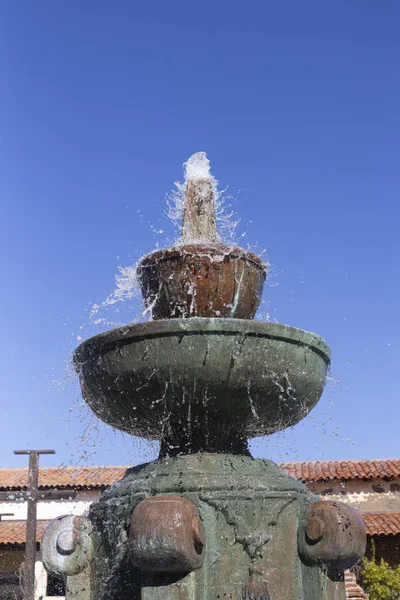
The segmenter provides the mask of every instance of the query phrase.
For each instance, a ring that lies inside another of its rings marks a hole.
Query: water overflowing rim
[[[252,252],[248,251],[236,246],[231,246],[219,243],[195,243],[191,244],[183,244],[179,246],[158,250],[145,256],[139,263],[139,267],[143,267],[150,266],[156,262],[162,262],[177,257],[197,255],[207,255],[228,256],[234,258],[244,259],[252,263],[258,268],[266,272],[267,268],[266,264],[259,256]]]
[[[330,350],[328,344],[320,337],[314,333],[285,325],[269,322],[230,318],[213,318],[191,317],[193,318],[159,320],[129,325],[96,335],[81,343],[74,352],[74,363],[78,369],[79,364],[91,359],[101,351],[105,351],[106,347],[154,338],[177,336],[181,337],[195,335],[221,335],[275,339],[281,341],[309,348],[318,354],[329,367],[330,361]],[[97,353],[90,350],[94,346],[98,347]]]

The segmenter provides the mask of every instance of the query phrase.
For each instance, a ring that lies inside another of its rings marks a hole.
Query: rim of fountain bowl
[[[86,340],[77,347],[73,355],[73,360],[77,371],[80,365],[97,356],[99,351],[104,350],[109,346],[119,344],[123,341],[146,339],[172,336],[195,335],[240,335],[246,337],[262,337],[279,340],[296,345],[310,348],[322,358],[328,367],[330,363],[330,348],[323,338],[314,333],[286,325],[264,321],[230,318],[214,318],[192,317],[183,319],[164,319],[132,324],[101,333]],[[88,354],[90,348],[95,351]]]
[[[157,250],[144,256],[139,262],[139,268],[149,266],[157,262],[162,262],[178,256],[208,255],[227,256],[234,258],[244,259],[253,264],[264,272],[264,277],[266,277],[268,265],[257,254],[234,245],[223,244],[218,242],[212,242],[208,243],[204,242],[184,243],[168,248]]]

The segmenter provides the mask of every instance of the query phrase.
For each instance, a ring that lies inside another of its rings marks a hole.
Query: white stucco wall
[[[381,479],[377,479],[368,481],[355,480],[344,483],[336,481],[318,482],[310,484],[307,487],[314,493],[321,495],[326,499],[339,500],[357,508],[362,511],[373,512],[387,511],[396,512],[400,512],[400,477],[396,480],[392,481],[385,481]]]
[[[326,499],[338,500],[347,503],[364,511],[387,511],[400,512],[400,478],[393,481],[386,481],[379,479],[368,481],[355,480],[344,483],[336,481],[318,482],[306,484],[310,491],[322,496]],[[73,500],[38,500],[37,513],[38,520],[49,520],[65,514],[84,514],[92,502],[99,501],[100,491],[80,491]],[[25,520],[27,516],[27,502],[14,501],[10,502],[0,502],[0,513],[14,513],[14,517],[3,517],[3,520],[12,519]]]
[[[77,493],[76,497],[72,500],[39,500],[37,506],[37,520],[50,520],[63,515],[68,514],[83,515],[92,502],[96,502],[99,498],[101,492],[95,491],[83,491]],[[27,517],[27,502],[16,501],[0,502],[0,513],[13,513],[13,517],[2,517],[2,521],[9,520],[25,520]]]

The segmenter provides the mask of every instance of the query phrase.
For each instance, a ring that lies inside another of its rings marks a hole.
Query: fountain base
[[[69,571],[67,600],[114,600],[147,598],[200,599],[233,599],[254,598],[261,589],[259,597],[283,600],[346,600],[341,570],[352,565],[364,553],[365,537],[362,522],[358,515],[340,503],[320,502],[309,494],[305,486],[282,473],[273,462],[245,456],[210,454],[195,454],[171,458],[166,458],[130,469],[122,480],[105,491],[97,504],[92,505],[88,519],[92,548],[87,565],[77,573]],[[47,569],[54,572],[57,557],[53,551],[52,559],[47,561]],[[50,530],[43,540],[45,549],[54,544]]]

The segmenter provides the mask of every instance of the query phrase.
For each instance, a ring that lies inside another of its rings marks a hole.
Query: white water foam
[[[205,152],[197,152],[190,157],[184,164],[185,174],[185,182],[190,180],[203,179],[213,179],[210,170],[210,162]]]

